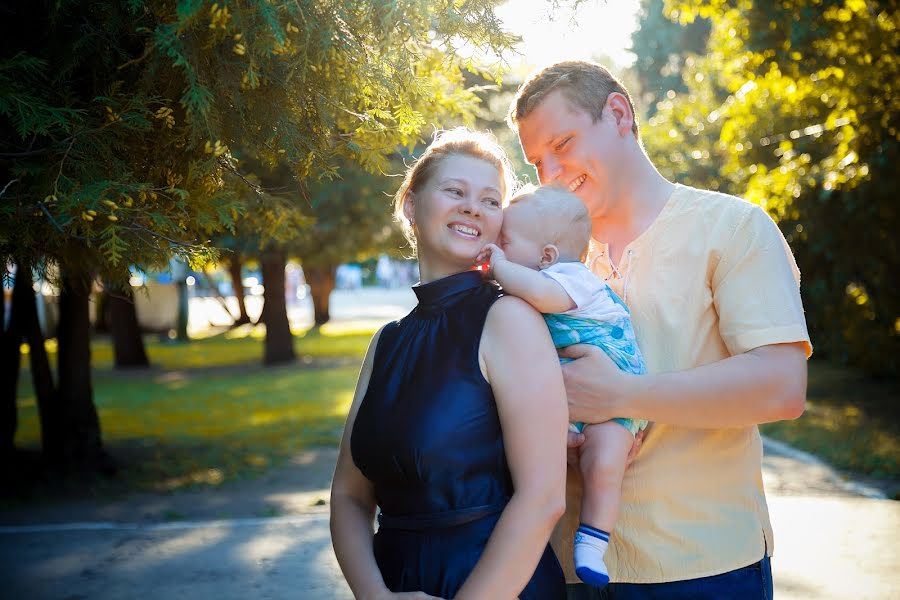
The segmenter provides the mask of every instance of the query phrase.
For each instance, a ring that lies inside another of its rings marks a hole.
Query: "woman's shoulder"
[[[535,357],[544,352],[555,354],[552,340],[542,315],[528,303],[519,297],[504,295],[495,302],[488,313],[482,334],[479,349],[479,362],[486,380],[493,383],[489,376],[492,369],[499,368],[504,371],[512,365],[531,364]]]
[[[542,315],[532,306],[524,300],[515,296],[505,295],[500,295],[489,309],[486,319],[484,333],[485,335],[503,340],[510,339],[517,339],[534,329],[546,329]]]

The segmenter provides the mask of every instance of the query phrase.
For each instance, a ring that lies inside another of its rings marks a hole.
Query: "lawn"
[[[214,485],[230,480],[257,475],[285,460],[298,449],[313,445],[336,445],[352,397],[358,367],[373,332],[370,325],[355,327],[351,324],[298,334],[295,345],[300,360],[290,365],[270,368],[261,367],[262,343],[256,330],[244,329],[179,345],[147,337],[147,349],[154,368],[148,371],[117,372],[113,368],[110,341],[99,338],[92,343],[95,399],[106,445],[124,467],[115,488],[170,490],[198,484]],[[899,382],[877,382],[851,370],[811,360],[807,412],[799,420],[763,425],[762,433],[818,455],[840,469],[900,481]],[[18,447],[39,448],[37,410],[27,369],[20,381]],[[54,360],[56,349],[48,345]]]
[[[106,446],[124,467],[118,484],[137,489],[171,490],[198,483],[215,484],[256,474],[278,464],[302,447],[337,444],[352,397],[359,366],[373,331],[345,327],[309,332],[297,337],[294,345],[300,360],[290,365],[266,368],[261,366],[262,342],[248,330],[175,345],[147,337],[147,349],[153,370],[118,372],[112,369],[112,350],[109,341],[101,338],[92,342],[94,396]],[[29,372],[25,369],[20,380],[18,400],[20,422],[16,441],[19,448],[40,447],[38,415]],[[48,344],[53,361],[56,348]]]
[[[900,381],[876,380],[854,370],[812,360],[809,364],[809,375],[806,413],[797,420],[766,424],[761,427],[762,433],[817,455],[839,469],[892,480],[900,481]]]

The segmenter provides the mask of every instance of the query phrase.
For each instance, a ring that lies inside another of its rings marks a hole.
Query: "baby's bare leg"
[[[613,421],[588,426],[584,429],[585,443],[581,446],[580,467],[584,482],[580,525],[574,537],[574,559],[577,575],[586,583],[601,587],[609,582],[608,572],[604,559],[612,529],[618,516],[622,481],[628,454],[634,439],[630,431],[618,423]]]
[[[580,469],[584,482],[581,515],[581,522],[611,533],[619,513],[621,489],[627,456],[635,437],[622,425],[613,421],[589,425],[584,428],[585,441],[580,450]]]

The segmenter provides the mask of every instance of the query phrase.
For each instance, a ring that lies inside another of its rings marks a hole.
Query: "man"
[[[563,366],[572,421],[601,422],[617,416],[651,420],[651,426],[623,482],[622,510],[605,557],[613,583],[603,592],[610,598],[771,598],[772,533],[761,478],[761,441],[756,424],[800,417],[805,407],[806,362],[811,350],[799,293],[799,272],[782,234],[764,211],[738,198],[672,184],[654,168],[640,142],[633,104],[626,89],[601,65],[571,60],[538,71],[522,85],[510,110],[510,125],[517,130],[527,160],[536,167],[541,182],[562,185],[575,192],[591,212],[593,242],[587,264],[627,302],[650,374],[641,377],[620,372],[598,347],[573,346],[560,353],[576,360]],[[576,469],[569,469],[568,509],[554,536],[554,546],[572,584],[577,582],[572,569],[572,535],[578,524],[580,485]],[[596,589],[570,584],[569,598],[601,598]]]

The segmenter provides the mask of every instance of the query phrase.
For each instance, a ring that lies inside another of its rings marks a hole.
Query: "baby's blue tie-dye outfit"
[[[576,304],[576,308],[563,313],[543,314],[549,328],[555,347],[560,348],[575,344],[590,344],[601,348],[623,371],[640,375],[646,372],[644,361],[637,344],[627,307],[611,288],[597,277],[581,262],[566,262],[554,264],[541,272],[560,284]],[[621,424],[634,434],[646,427],[647,422],[616,417],[615,421]],[[578,432],[583,429],[585,423],[573,423]],[[560,362],[567,362],[572,359],[564,359]]]

